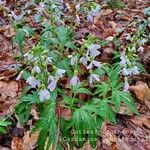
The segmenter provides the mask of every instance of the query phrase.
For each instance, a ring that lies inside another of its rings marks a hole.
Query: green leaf
[[[85,88],[79,88],[76,94],[79,93],[89,94],[92,95],[91,91]]]

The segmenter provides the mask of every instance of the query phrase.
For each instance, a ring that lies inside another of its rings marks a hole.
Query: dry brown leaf
[[[1,147],[0,145],[0,150],[10,150],[12,149],[5,147]]]
[[[14,98],[17,96],[18,86],[17,82],[16,81],[12,81],[8,82],[0,81],[0,91],[1,95],[0,100],[1,102],[1,98],[2,96],[5,100],[7,97]]]
[[[102,135],[101,133],[102,139],[102,143],[104,143],[108,145],[109,146],[110,146],[115,143],[116,143],[117,139],[116,135],[110,130],[108,128],[106,123],[103,123],[101,130]]]
[[[146,83],[140,81],[138,82],[137,83],[135,86],[130,86],[130,92],[131,90],[134,94],[135,92],[135,94],[137,98],[138,99],[142,101],[150,101],[150,89]]]
[[[13,106],[14,107],[17,100],[18,85],[16,81],[12,81],[8,82],[0,81],[0,116],[5,116],[3,115],[8,114],[13,110]]]
[[[142,115],[140,116],[136,116],[130,120],[133,122],[133,123],[139,126],[143,126],[143,125],[147,126],[150,130],[150,117],[149,119],[146,115]]]
[[[131,145],[129,145],[122,140],[120,139],[118,139],[117,142],[116,146],[117,144],[117,150],[134,150],[129,146]]]
[[[23,138],[23,150],[31,150],[35,148],[36,144],[39,134],[39,132],[34,133],[30,135],[30,133],[28,130],[25,134],[25,136]]]
[[[23,140],[22,139],[17,137],[13,137],[13,139],[11,145],[11,149],[14,150],[24,150],[23,147]]]

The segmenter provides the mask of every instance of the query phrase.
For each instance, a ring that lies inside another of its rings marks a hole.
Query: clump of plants
[[[117,123],[116,115],[120,110],[122,105],[126,105],[132,113],[138,114],[134,100],[134,99],[129,91],[129,87],[128,78],[134,75],[138,75],[143,71],[138,59],[137,53],[143,50],[143,46],[146,41],[147,36],[144,34],[146,30],[139,28],[137,32],[130,37],[130,43],[121,52],[117,52],[114,59],[115,60],[114,64],[110,64],[100,61],[99,58],[102,52],[103,45],[100,39],[97,39],[94,35],[90,34],[82,42],[81,46],[77,46],[74,41],[74,30],[62,24],[57,25],[58,22],[45,21],[45,22],[41,24],[41,37],[35,46],[27,52],[21,51],[23,59],[27,67],[21,71],[17,79],[23,78],[26,80],[27,86],[23,91],[20,100],[15,109],[16,114],[18,115],[20,124],[25,124],[30,120],[32,107],[35,106],[40,118],[35,121],[34,127],[32,131],[33,132],[39,131],[39,137],[37,142],[39,150],[49,149],[50,147],[55,150],[58,149],[62,149],[67,144],[69,144],[71,149],[75,147],[82,147],[87,140],[91,145],[95,149],[97,138],[100,134],[101,124],[105,122]],[[24,27],[16,25],[16,30],[17,32],[14,39],[18,44],[19,48],[22,49],[25,37],[29,37],[34,34],[34,30],[28,27]],[[98,4],[92,3],[90,10],[87,16],[87,21],[92,21],[96,14],[100,11],[100,7]],[[61,7],[56,4],[54,8],[47,7],[56,10]],[[68,112],[69,115],[67,117],[63,115],[63,111]],[[45,9],[46,2],[42,8]],[[114,3],[113,5],[118,5],[118,3]]]

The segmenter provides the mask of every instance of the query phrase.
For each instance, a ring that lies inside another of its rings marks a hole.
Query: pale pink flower
[[[126,92],[129,90],[129,84],[127,79],[125,79],[124,87],[123,91]]]
[[[42,89],[44,90],[40,90],[39,93],[38,93],[41,101],[48,100],[50,97],[50,92],[46,89]]]
[[[40,85],[40,82],[36,79],[34,78],[36,77],[31,76],[27,79],[27,83],[33,88],[35,88],[35,87]]]
[[[77,56],[69,55],[68,58],[71,58],[71,65],[75,65],[77,63],[78,59],[78,57]]]
[[[64,73],[65,73],[65,70],[61,69],[58,68],[56,72],[56,76],[60,78],[62,78]]]
[[[137,50],[137,52],[143,52],[144,51],[144,47],[140,46]]]
[[[54,76],[50,76],[48,80],[50,81],[49,86],[48,84],[48,88],[51,92],[54,91],[57,85],[57,81]]]
[[[78,83],[80,82],[78,76],[76,75],[74,75],[70,81],[70,84],[74,86]]]
[[[41,74],[41,68],[39,66],[35,66],[33,69],[33,71],[39,74],[40,72]]]
[[[94,57],[98,56],[100,53],[98,50],[101,46],[97,44],[91,44],[88,48],[88,52],[86,53],[90,52],[90,54]]]
[[[102,66],[101,62],[94,60],[90,61],[92,62],[87,66],[87,69],[92,69],[93,67],[94,66],[98,68],[100,68]]]
[[[87,66],[88,59],[85,57],[81,57],[80,59],[80,63],[81,63],[85,66]]]
[[[89,79],[89,83],[91,84],[97,82],[95,81],[100,81],[100,78],[97,74],[91,73]]]

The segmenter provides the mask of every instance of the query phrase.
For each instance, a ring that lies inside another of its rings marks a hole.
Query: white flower
[[[0,4],[1,6],[6,4],[6,1],[4,1],[0,0]]]
[[[80,59],[80,63],[81,63],[85,66],[87,66],[88,59],[85,57],[81,57]]]
[[[127,76],[131,74],[131,71],[129,69],[125,68],[122,69],[122,74],[125,76]]]
[[[93,20],[93,16],[91,15],[87,15],[87,21],[92,22]]]
[[[95,82],[96,81],[100,81],[100,77],[96,74],[91,73],[89,79],[89,83],[91,84]]]
[[[40,72],[41,74],[41,70],[39,66],[35,66],[33,69],[33,71],[39,74]]]
[[[144,45],[148,40],[149,39],[144,38],[143,39],[138,41],[138,42],[140,45]]]
[[[48,86],[48,88],[51,92],[54,91],[57,85],[57,81],[54,76],[50,76],[48,80],[49,81],[51,81]]]
[[[39,12],[43,12],[44,11],[46,7],[44,3],[40,3],[38,9]]]
[[[127,33],[126,35],[125,33],[125,39],[129,41],[131,40],[131,35]]]
[[[48,57],[46,60],[47,63],[52,63],[52,57]]]
[[[34,78],[36,77],[31,76],[27,79],[27,83],[33,88],[35,88],[35,87],[40,85],[40,82],[36,79]]]
[[[69,55],[68,58],[71,58],[71,65],[75,65],[77,63],[78,59],[78,57],[76,56]]]
[[[78,83],[80,82],[78,76],[76,75],[74,75],[70,81],[70,84],[74,86]]]
[[[123,91],[126,92],[129,90],[129,84],[127,79],[125,79],[124,87]]]
[[[11,12],[12,16],[15,21],[18,21],[22,20],[24,13],[20,14],[22,15],[16,15],[12,10]]]
[[[140,74],[139,69],[137,66],[134,66],[131,70],[133,75],[137,75]]]
[[[79,26],[80,23],[80,20],[79,15],[76,15],[76,22]]]
[[[19,81],[21,79],[22,75],[21,73],[17,76],[16,81]]]
[[[94,57],[98,56],[100,53],[98,50],[101,46],[97,44],[91,44],[88,48],[88,52],[90,52],[90,54]]]
[[[65,70],[61,69],[58,68],[56,72],[56,76],[60,78],[62,78],[64,73],[65,73]]]
[[[26,53],[25,55],[24,53],[24,57],[29,61],[31,61],[32,60],[34,56],[31,54],[30,53]]]
[[[44,90],[40,90],[38,94],[39,94],[40,98],[41,101],[48,100],[50,97],[50,92],[46,89],[42,89]]]
[[[144,51],[144,47],[140,46],[137,50],[137,52],[143,52]]]
[[[80,4],[77,4],[75,7],[77,11],[80,9]]]
[[[100,68],[102,66],[101,62],[94,60],[90,61],[92,62],[87,66],[87,69],[92,69],[93,67],[94,66],[98,68]]]

